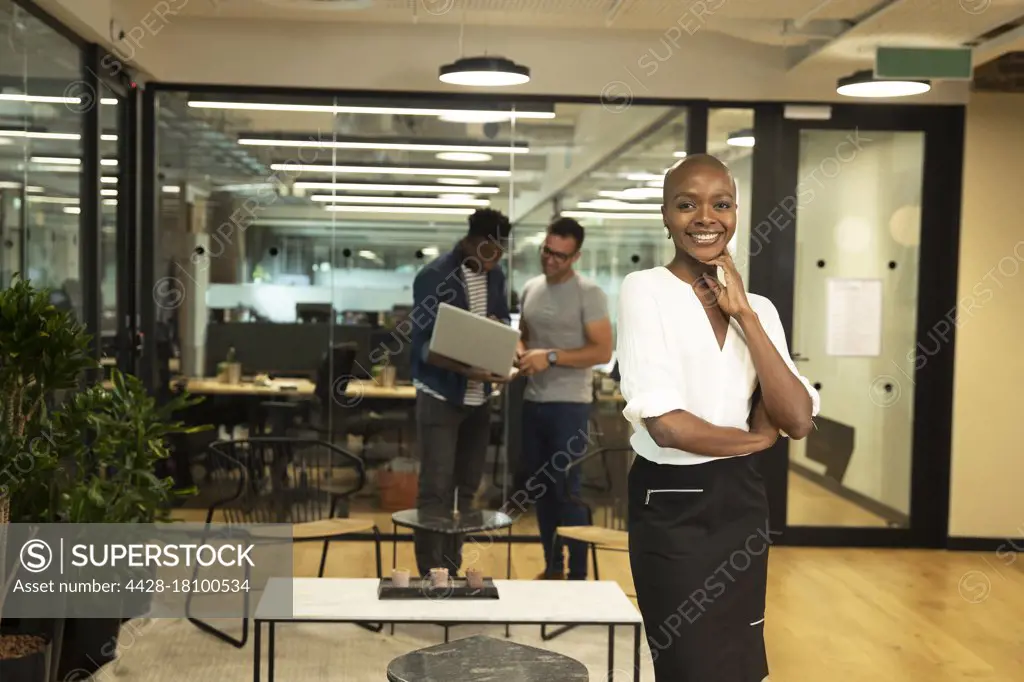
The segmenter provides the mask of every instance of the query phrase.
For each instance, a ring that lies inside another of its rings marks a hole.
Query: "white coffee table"
[[[500,599],[384,599],[378,599],[378,579],[273,578],[268,581],[255,613],[254,682],[261,682],[263,623],[268,624],[268,680],[274,681],[275,624],[305,622],[363,624],[371,623],[464,625],[469,624],[607,626],[609,639],[608,658],[609,672],[614,670],[615,626],[625,626],[634,628],[634,682],[639,682],[642,616],[615,581],[563,581],[495,580]]]

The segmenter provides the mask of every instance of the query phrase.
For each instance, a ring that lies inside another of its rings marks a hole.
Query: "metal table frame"
[[[268,682],[274,682],[275,666],[275,624],[280,623],[327,623],[365,625],[371,623],[414,624],[423,624],[421,620],[409,620],[391,621],[379,618],[369,619],[254,619],[255,633],[253,652],[253,682],[261,682],[263,625],[268,624],[267,660]],[[561,624],[574,627],[583,626],[608,626],[608,680],[612,680],[615,670],[614,656],[615,632],[617,626],[634,627],[634,647],[633,678],[634,682],[640,682],[641,646],[642,623],[609,623],[574,622]],[[447,627],[463,625],[494,625],[496,621],[460,621],[440,621]],[[505,621],[506,633],[511,625],[553,625],[557,623],[546,624],[535,621]]]

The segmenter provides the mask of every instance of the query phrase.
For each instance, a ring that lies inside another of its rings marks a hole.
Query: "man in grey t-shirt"
[[[580,468],[568,464],[586,454],[589,437],[588,429],[593,390],[592,367],[609,362],[612,352],[612,333],[606,295],[596,284],[573,271],[584,239],[584,228],[573,219],[559,218],[550,225],[539,255],[544,274],[526,282],[521,293],[521,339],[518,354],[520,373],[528,377],[523,406],[523,459],[526,467],[527,489],[535,502],[546,567],[541,579],[564,579],[563,544],[555,532],[558,526],[586,525],[586,511],[571,501],[569,494],[579,496],[581,484]],[[587,579],[587,548],[582,542],[566,542],[569,550],[569,579]]]

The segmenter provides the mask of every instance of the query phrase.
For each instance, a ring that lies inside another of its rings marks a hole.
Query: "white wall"
[[[1024,495],[1020,494],[1024,473],[1024,452],[1021,435],[1021,387],[1024,382],[1024,355],[1021,351],[1024,278],[1019,272],[1024,256],[1024,227],[1018,205],[1024,171],[1024,94],[973,94],[967,112],[957,316],[951,495],[949,530],[951,536],[982,537],[1019,540],[1024,524]]]

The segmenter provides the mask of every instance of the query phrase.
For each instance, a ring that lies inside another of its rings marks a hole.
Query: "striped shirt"
[[[487,272],[474,272],[462,264],[462,273],[466,288],[469,305],[469,311],[474,314],[486,317],[487,313]],[[479,406],[485,402],[484,384],[482,382],[468,381],[463,404],[469,406]],[[414,381],[414,385],[417,390],[440,400],[446,400],[440,394],[418,381]]]

